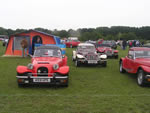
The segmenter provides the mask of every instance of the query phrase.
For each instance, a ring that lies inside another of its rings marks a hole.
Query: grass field
[[[129,74],[120,74],[118,68],[118,60],[114,59],[108,59],[108,65],[106,68],[98,66],[96,67],[82,67],[76,68],[71,60],[72,49],[67,49],[68,63],[70,67],[70,76],[69,87],[67,88],[57,87],[59,88],[53,87],[34,87],[18,88],[16,80],[16,69],[17,65],[26,65],[30,62],[30,58],[8,58],[0,57],[0,112],[3,113],[150,113],[150,87],[139,87],[136,83],[135,75]],[[127,50],[125,51],[119,49],[119,56],[124,56],[127,54]],[[0,44],[0,56],[4,55],[5,48]]]

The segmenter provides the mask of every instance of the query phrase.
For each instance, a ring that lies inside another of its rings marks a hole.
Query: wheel
[[[69,81],[67,81],[67,83],[63,86],[68,87],[69,85]]]
[[[144,82],[145,78],[144,80],[145,75],[144,71],[142,69],[138,71],[137,78],[137,84],[140,86],[144,86],[146,84]]]
[[[75,61],[74,57],[73,59],[73,54],[72,56],[72,61]]]
[[[25,87],[27,85],[23,84],[19,84],[18,82],[18,87]]]
[[[5,46],[5,43],[3,43],[3,46]]]
[[[70,46],[71,49],[73,47],[71,43]]]
[[[107,62],[105,62],[101,65],[104,67],[108,66],[107,65]]]
[[[115,59],[118,59],[118,55],[117,56],[116,54]]]
[[[75,62],[75,66],[78,67],[80,66],[80,63],[77,59]]]
[[[120,73],[125,73],[126,72],[123,68],[123,64],[121,60],[119,68]]]

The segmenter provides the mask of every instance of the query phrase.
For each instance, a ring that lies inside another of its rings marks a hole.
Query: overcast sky
[[[73,29],[82,28],[95,28],[101,26],[133,26],[137,27],[146,26],[150,26],[150,0],[0,0],[0,27],[15,29],[19,28],[30,29],[38,27],[41,27],[53,30],[54,29],[65,29],[67,30],[71,28]]]

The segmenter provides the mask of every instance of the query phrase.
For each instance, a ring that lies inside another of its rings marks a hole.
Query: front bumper
[[[119,55],[116,53],[112,53],[114,54],[105,54],[109,57],[114,57]]]
[[[18,84],[42,84],[57,85],[67,85],[68,83],[68,76],[65,76],[55,75],[48,77],[50,76],[34,76],[28,75],[30,76],[16,76]]]
[[[78,59],[79,63],[83,64],[87,64],[91,65],[89,64],[96,65],[100,65],[108,61],[106,59],[96,60],[92,60],[94,61],[90,60],[80,59]]]

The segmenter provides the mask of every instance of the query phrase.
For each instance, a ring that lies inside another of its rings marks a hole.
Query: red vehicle
[[[45,45],[36,48],[33,56],[31,60],[31,63],[28,64],[28,66],[18,66],[16,70],[17,70],[17,76],[18,85],[21,86],[25,85],[26,84],[44,84],[55,85],[59,85],[68,86],[69,68],[69,66],[67,66],[67,57],[62,55],[61,50],[59,47],[55,46],[49,46]]]
[[[73,48],[73,47],[77,47],[78,45],[79,43],[80,45],[80,41],[78,40],[69,40],[71,39],[67,40],[65,43],[67,48],[68,47]]]
[[[102,54],[106,54],[108,57],[113,57],[117,59],[118,57],[118,50],[115,50],[111,48],[108,44],[98,44],[97,46],[96,44],[96,49],[98,53]]]
[[[120,61],[120,72],[123,73],[125,72],[137,74],[137,83],[139,86],[143,86],[148,83],[150,83],[150,48],[142,47],[136,47],[129,49],[128,56],[124,57],[126,58],[121,58]]]

